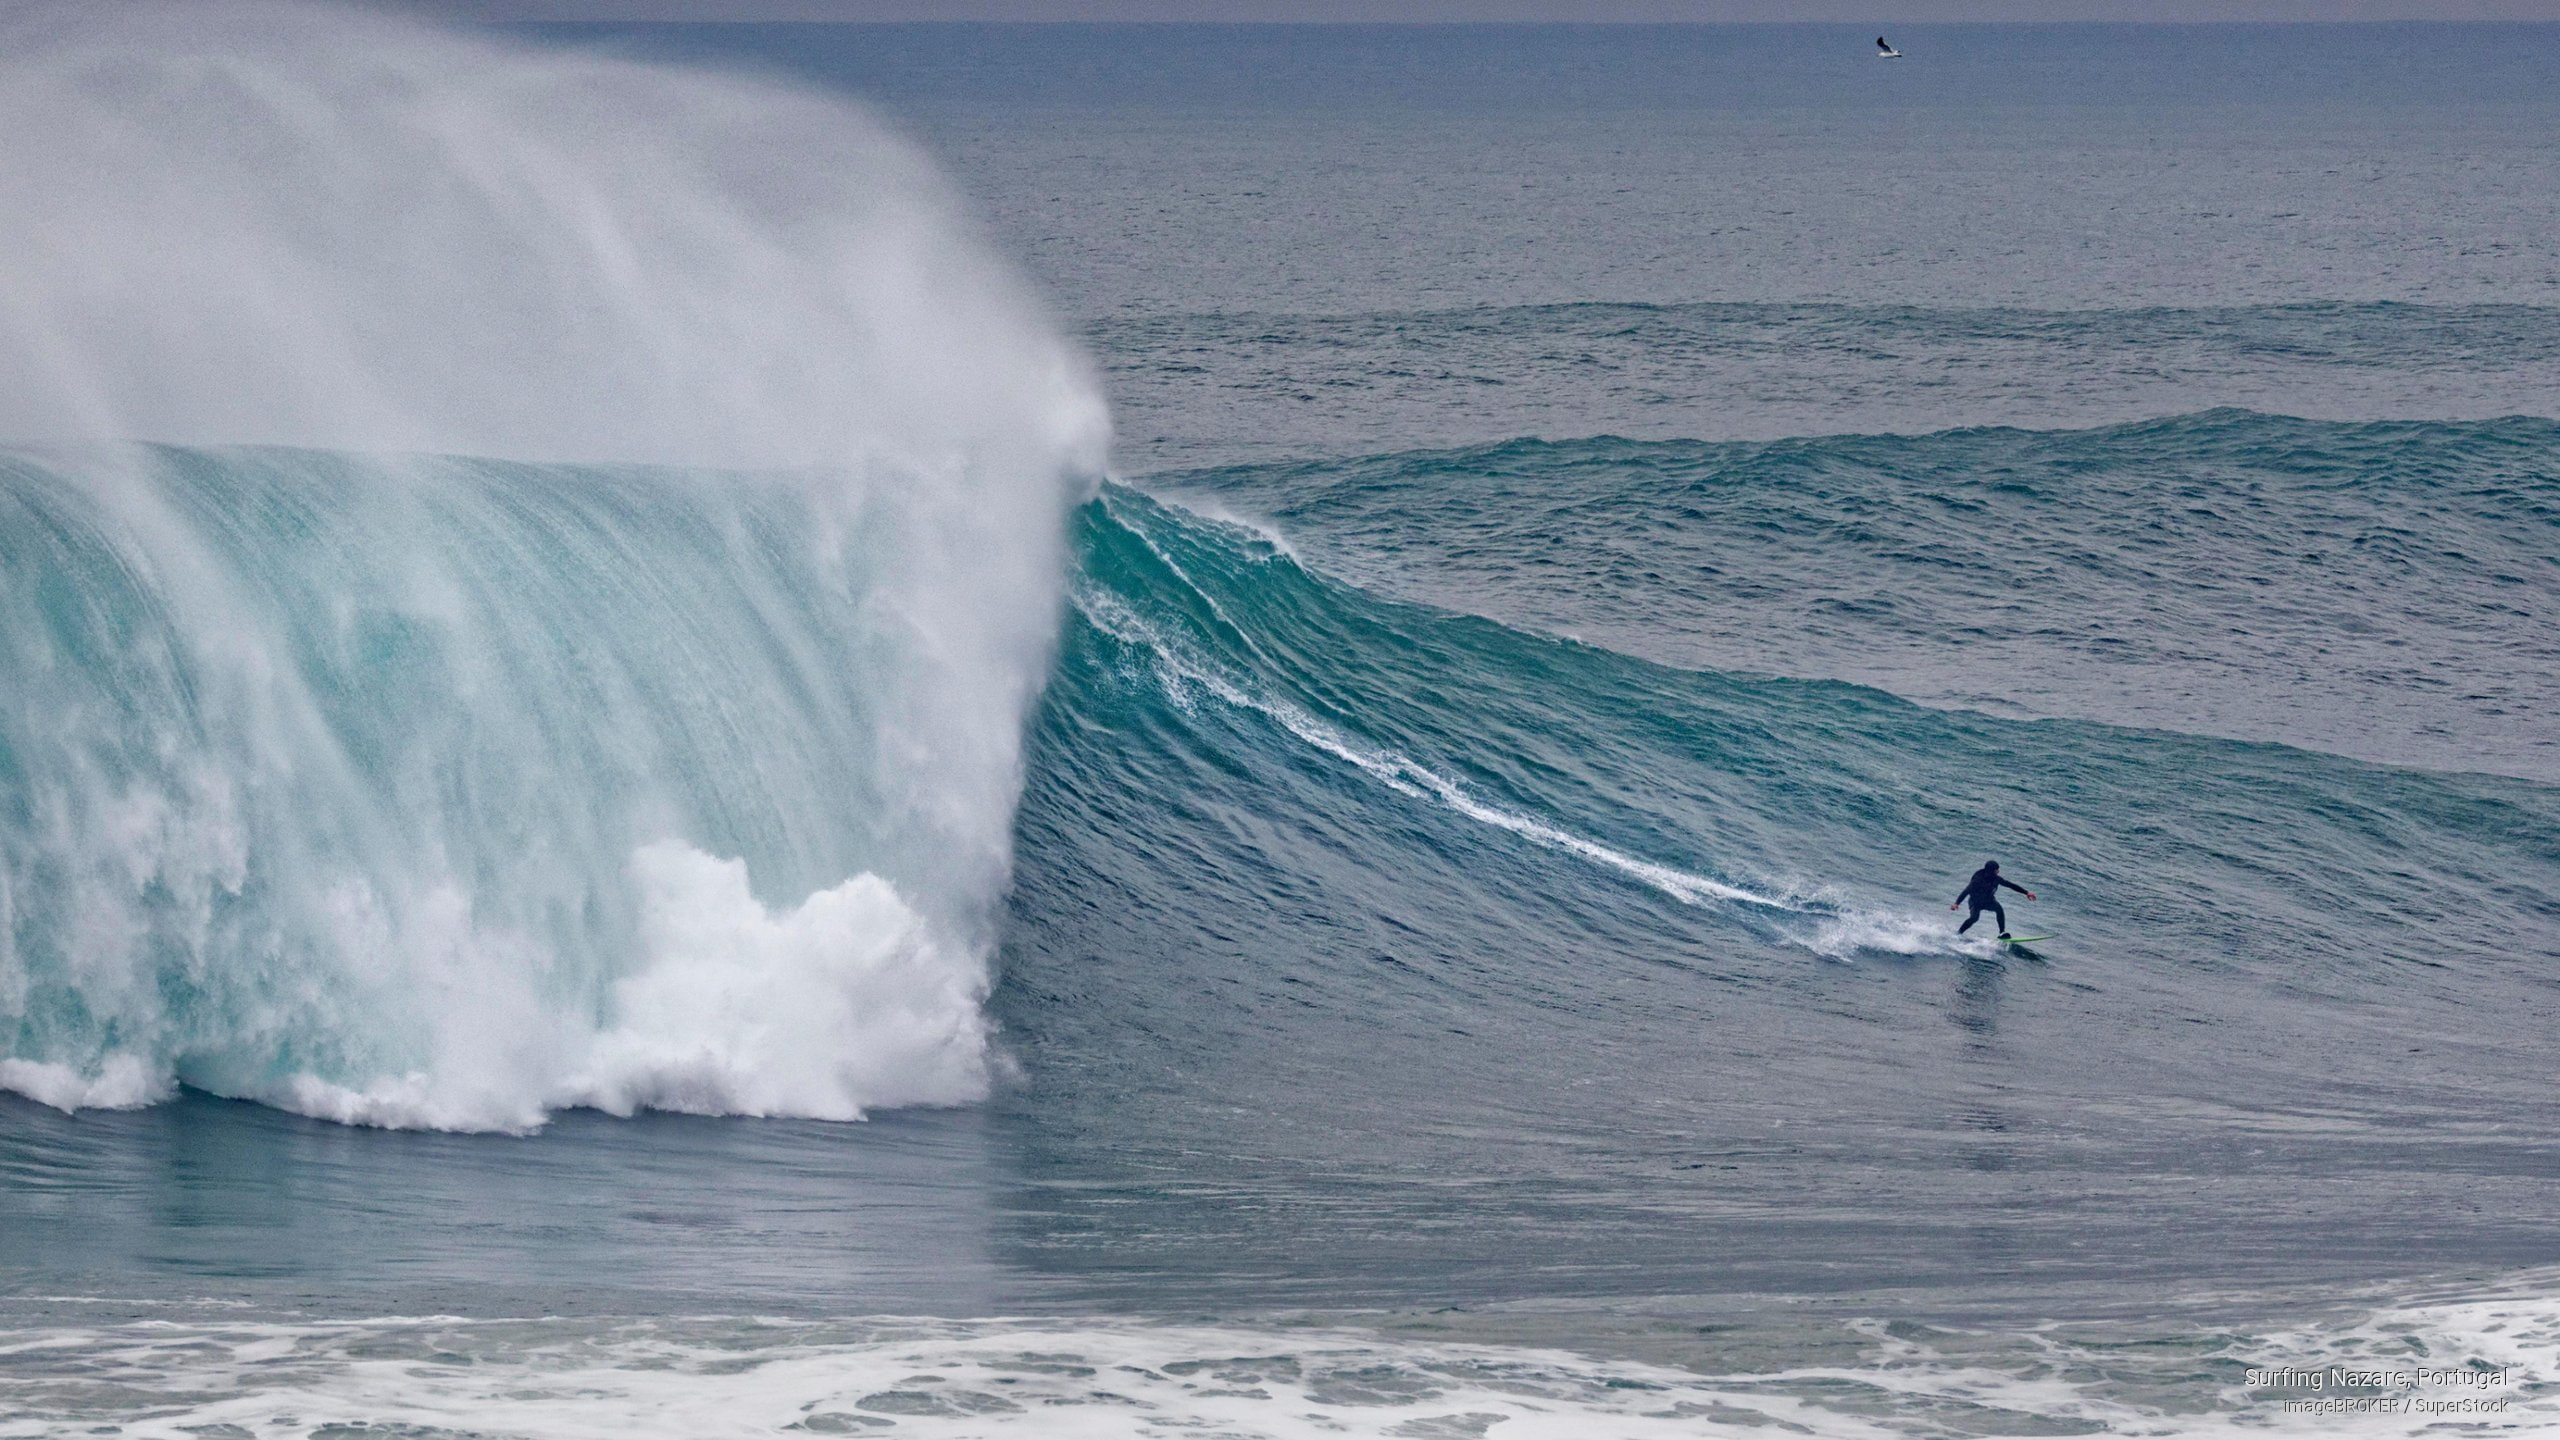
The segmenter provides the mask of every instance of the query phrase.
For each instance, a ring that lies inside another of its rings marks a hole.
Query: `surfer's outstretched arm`
[[[1999,886],[2016,891],[2031,900],[2036,898],[2033,891],[2002,878],[1996,882]]]

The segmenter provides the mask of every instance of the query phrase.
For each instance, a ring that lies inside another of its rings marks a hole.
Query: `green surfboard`
[[[2020,937],[2007,937],[2003,939],[2003,943],[2014,945],[2024,945],[2029,943],[2056,938],[2051,935],[2035,935]]]

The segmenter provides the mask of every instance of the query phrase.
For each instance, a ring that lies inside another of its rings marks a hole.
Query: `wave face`
[[[2104,720],[2308,746],[2384,762],[2560,779],[2560,646],[2547,618],[2560,612],[2560,579],[2549,559],[2560,502],[2560,426],[2541,418],[2350,423],[2220,410],[2093,429],[1976,428],[1919,435],[1822,436],[1766,442],[1541,440],[1167,473],[1152,484],[1278,525],[1328,569],[1393,593],[1571,635],[1668,663],[1853,680],[1918,700],[2010,714]]]
[[[2482,1110],[2543,1115],[2544,1037],[2465,1018],[2548,1005],[2542,960],[2560,935],[2560,806],[2548,785],[2378,766],[2315,751],[2079,721],[2025,721],[1918,705],[1867,687],[1674,668],[1352,588],[1304,566],[1282,542],[1115,488],[1087,513],[1075,614],[1036,734],[999,1014],[1032,1079],[1020,1120],[1058,1173],[1041,1263],[1102,1273],[1149,1297],[1220,1285],[1284,1304],[1404,1304],[1423,1296],[1705,1294],[1812,1283],[1980,1293],[2020,1277],[2129,1285],[2197,1276],[2180,1234],[2215,1229],[2214,1274],[2282,1283],[2361,1264],[2454,1265],[2503,1243],[2472,1230],[2448,1253],[2373,1221],[2346,1175],[2389,1166],[2405,1205],[2432,1214],[2472,1183],[2403,1149],[2410,1134],[2455,1134]],[[2010,905],[2010,922],[2064,938],[2027,956],[1955,931],[1952,892],[1988,857],[2043,897]],[[1150,1242],[1123,1272],[1079,1238],[1138,1225],[1111,1206],[1136,1207]],[[1995,1255],[1976,1245],[1990,1211],[2003,1215]],[[2198,1160],[2252,1145],[2246,1166]]]
[[[2106,927],[2090,938],[2150,951],[2191,925],[2187,940],[2258,935],[2282,951],[2325,947],[2367,970],[2504,954],[2518,937],[2549,937],[2549,896],[2528,878],[2550,874],[2551,788],[2528,781],[2386,768],[2314,751],[2086,722],[2029,722],[1923,707],[1867,687],[1675,668],[1349,587],[1308,568],[1275,537],[1115,488],[1085,512],[1075,621],[1048,708],[1026,836],[1071,845],[1087,864],[1098,846],[1220,889],[1223,902],[1182,901],[1185,932],[1205,932],[1252,908],[1249,875],[1272,867],[1197,832],[1148,843],[1149,825],[1101,820],[1105,804],[1216,806],[1383,830],[1335,837],[1341,865],[1415,896],[1414,870],[1467,869],[1475,855],[1521,867],[1508,906],[1567,905],[1555,923],[1608,931],[1628,918],[1585,913],[1596,892],[1647,901],[1637,909],[1799,955],[1965,950],[1927,901],[1901,909],[1914,858],[1970,855],[1991,837],[2083,878],[2074,916]],[[2284,831],[2235,848],[2213,832],[2279,818]],[[2438,906],[2477,916],[2473,939],[2434,933]],[[2199,793],[2185,779],[2208,768],[2251,797]],[[1073,825],[1051,811],[1061,803],[1088,817]],[[1128,873],[1131,893],[1162,884]]]
[[[522,1130],[559,1105],[853,1117],[872,1105],[969,1101],[986,1085],[985,963],[1007,867],[1022,723],[1047,669],[1065,563],[1064,519],[1100,464],[1104,418],[1083,368],[911,151],[844,106],[767,84],[514,50],[370,17],[281,8],[141,8],[19,16],[0,66],[0,125],[24,139],[0,222],[14,286],[0,317],[0,431],[22,440],[0,466],[0,982],[0,1084],[61,1107],[143,1104],[181,1082],[351,1122]]]

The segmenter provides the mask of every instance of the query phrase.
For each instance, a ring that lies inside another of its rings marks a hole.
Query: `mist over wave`
[[[181,1082],[360,1123],[525,1129],[563,1104],[854,1118],[875,1105],[967,1102],[985,1087],[990,911],[1005,881],[1023,721],[1046,672],[1065,568],[1064,519],[1099,471],[1107,423],[1085,368],[914,151],[842,103],[768,83],[518,49],[367,14],[228,5],[31,10],[0,36],[0,122],[15,139],[0,232],[14,274],[0,326],[0,660],[14,680],[0,699],[0,1084],[60,1107],[144,1104]]]

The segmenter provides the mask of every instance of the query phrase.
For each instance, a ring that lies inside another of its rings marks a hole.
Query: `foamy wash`
[[[987,1087],[990,911],[1005,881],[1022,722],[1047,666],[1063,583],[1065,515],[1099,473],[1106,422],[1085,370],[914,152],[844,105],[772,85],[525,52],[357,15],[285,9],[120,8],[22,18],[0,44],[0,127],[13,151],[0,235],[13,280],[0,319],[0,647],[0,1085],[61,1108],[149,1104],[182,1084],[356,1123],[524,1131],[563,1105],[856,1119],[872,1106],[975,1101]]]

